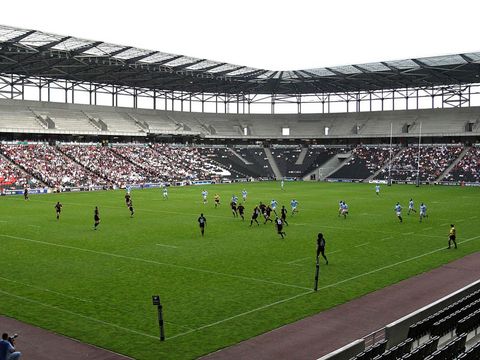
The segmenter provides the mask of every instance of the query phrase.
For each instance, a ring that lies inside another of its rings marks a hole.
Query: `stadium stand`
[[[36,186],[37,180],[33,178],[29,175],[23,170],[19,167],[15,165],[4,157],[0,155],[0,186],[12,188],[22,188],[27,185]]]
[[[417,176],[418,164],[418,159],[420,159],[420,181],[427,182],[432,182],[436,181],[453,161],[458,157],[463,150],[463,145],[427,145],[420,148],[420,158],[418,147],[413,146],[404,148],[393,158],[391,166],[391,177],[393,180],[410,181],[415,181]],[[376,177],[376,179],[387,179],[389,170],[386,166]]]
[[[465,155],[445,177],[444,179],[445,181],[466,182],[480,182],[480,174],[479,170],[480,166],[480,147],[476,146],[475,147],[471,147]]]
[[[390,154],[390,150],[388,146],[371,146],[361,145],[354,149],[352,153],[352,157],[337,171],[328,177],[332,179],[354,179],[361,180],[366,179],[374,174],[384,166],[389,159]]]

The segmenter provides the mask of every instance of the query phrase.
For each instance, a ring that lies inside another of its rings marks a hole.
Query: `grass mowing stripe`
[[[81,314],[49,304],[46,304],[36,300],[30,299],[26,297],[10,293],[0,289],[0,293],[4,294],[11,297],[24,301],[40,305],[47,308],[54,309],[58,311],[66,313],[83,318],[87,319],[91,321],[117,328],[124,331],[144,336],[155,339],[158,339],[158,336],[154,336],[146,333],[131,329],[123,327],[119,325],[98,319],[85,315]]]
[[[313,290],[309,290],[309,291],[301,293],[285,299],[274,302],[245,312],[223,319],[216,322],[205,325],[173,336],[168,338],[171,339],[187,335],[191,333],[199,331],[231,320],[268,308],[279,304],[284,303],[303,296],[314,292]]]
[[[253,313],[276,305],[287,302],[308,294],[313,293],[313,291],[309,291],[307,292],[301,293],[286,299],[285,299],[266,305],[251,310],[210,324],[205,325],[195,329],[182,333],[170,337],[170,339],[186,335],[209,327],[214,326],[233,319]],[[367,272],[327,285],[321,287],[317,290],[321,290],[337,286],[344,283],[357,279],[361,277],[373,274],[386,269],[392,268],[401,264],[421,258],[435,253],[446,249],[443,247],[416,256],[411,258],[400,261],[393,264],[387,265],[377,269]],[[480,235],[465,240],[458,243],[458,244],[469,242],[474,240],[480,237]]]
[[[309,289],[298,285],[288,284],[272,281],[239,275],[236,275],[209,270],[173,264],[151,260],[117,254],[76,247],[48,242],[4,234],[0,234],[0,237],[3,237],[20,240],[45,245],[69,249],[92,253],[102,255],[114,257],[147,263],[166,266],[188,270],[222,276],[258,282],[294,288],[305,289]]]

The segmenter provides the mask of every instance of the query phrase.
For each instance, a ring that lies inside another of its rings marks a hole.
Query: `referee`
[[[451,224],[451,227],[449,233],[449,237],[448,248],[446,249],[450,249],[451,248],[451,244],[453,241],[455,248],[456,249],[457,249],[456,236],[456,230],[454,224]]]
[[[317,263],[318,265],[318,262],[320,253],[325,260],[327,266],[328,264],[328,260],[325,254],[325,248],[326,242],[324,238],[322,233],[319,233],[317,239],[317,254],[316,252]]]

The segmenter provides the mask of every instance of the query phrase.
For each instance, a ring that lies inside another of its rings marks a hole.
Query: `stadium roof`
[[[40,77],[139,88],[193,92],[240,94],[246,93],[257,94],[285,94],[338,93],[386,89],[428,87],[442,85],[478,83],[480,71],[480,52],[353,65],[286,71],[267,70],[151,50],[148,50],[96,41],[4,26],[0,26],[0,73],[21,75],[28,77]]]

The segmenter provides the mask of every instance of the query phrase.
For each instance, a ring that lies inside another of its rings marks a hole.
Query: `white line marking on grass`
[[[33,288],[39,290],[59,295],[63,297],[80,301],[84,302],[88,302],[92,303],[92,301],[77,297],[68,295],[58,292],[48,289],[29,284],[14,280],[6,278],[0,275],[0,279],[10,282]]]
[[[258,311],[263,310],[276,305],[287,302],[305,295],[313,293],[313,291],[301,293],[292,297],[269,304],[251,310],[240,314],[235,315],[231,317],[209,324],[200,327],[186,332],[175,335],[169,338],[170,339],[183,336],[210,327],[226,322],[239,317],[253,313]],[[342,280],[335,283],[323,286],[317,290],[322,290],[340,285],[341,284],[357,279],[361,277],[376,273],[402,264],[438,252],[445,250],[445,248],[443,247],[423,254],[421,254],[411,258],[400,261],[396,263],[384,266],[371,271],[360,274],[347,279]],[[472,241],[480,237],[480,235],[465,240],[458,243],[464,243]]]
[[[381,241],[385,241],[393,238],[391,235],[390,237],[386,237],[382,239],[379,240]]]
[[[456,221],[457,223],[465,221],[464,219],[461,219]]]
[[[131,333],[148,337],[154,339],[158,340],[158,336],[154,336],[140,331],[134,330],[120,326],[116,324],[108,322],[85,315],[84,315],[65,309],[55,306],[43,303],[42,302],[18,295],[13,294],[2,290],[0,290],[0,294],[1,293],[14,298],[43,306],[47,308],[53,309],[76,316],[87,319],[91,321],[99,323],[105,325],[111,326],[124,331]]]
[[[300,265],[295,263],[300,262],[309,259],[315,260],[313,256],[309,256],[307,257],[306,257],[298,259],[288,262],[284,263],[285,264],[291,265],[302,266]],[[341,250],[334,250],[336,251],[328,252],[326,253],[329,255],[343,251]]]
[[[0,237],[4,237],[14,239],[56,247],[81,251],[91,253],[108,256],[124,259],[147,263],[166,266],[188,270],[235,278],[240,279],[288,287],[303,289],[309,289],[298,285],[288,284],[245,276],[240,275],[236,275],[209,270],[185,266],[173,264],[140,258],[127,256],[123,255],[100,251],[59,244],[26,238],[8,235],[4,234],[0,234]]]
[[[428,228],[424,228],[423,231],[426,231],[431,229],[434,227],[426,227]]]
[[[174,249],[178,248],[178,246],[174,246],[170,245],[162,244],[157,243],[156,245],[159,246],[171,248],[176,248]]]
[[[444,223],[439,226],[445,226],[449,224],[450,223]]]
[[[187,331],[183,333],[177,334],[166,339],[172,339],[186,335],[195,332],[226,322],[234,319],[240,317],[274,306],[279,304],[284,303],[303,296],[309,294],[313,293],[313,289],[306,292],[303,292],[294,296],[281,300],[277,301],[273,303],[262,306],[242,313],[223,319],[216,322],[212,323]]]
[[[354,246],[356,248],[364,246],[368,244],[369,244],[369,242],[365,242],[367,243],[364,243]]]
[[[468,219],[476,219],[477,217],[478,216],[473,216]]]

